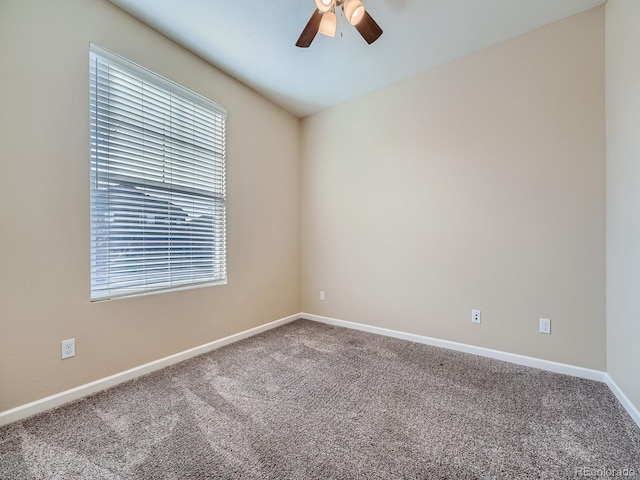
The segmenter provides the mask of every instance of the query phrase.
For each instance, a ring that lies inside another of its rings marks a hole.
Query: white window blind
[[[97,300],[193,286],[226,283],[225,154],[225,133],[226,111],[216,104],[116,55],[91,44],[90,56],[91,300]]]

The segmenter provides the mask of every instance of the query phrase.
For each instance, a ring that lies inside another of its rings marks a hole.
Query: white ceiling
[[[333,38],[318,34],[308,50],[294,46],[315,8],[314,0],[263,0],[259,1],[219,0],[109,0],[113,3],[296,115],[303,117],[463,56],[561,19],[605,3],[606,0],[362,0],[368,11],[385,32],[374,44],[368,45],[355,29],[339,15],[337,36]]]

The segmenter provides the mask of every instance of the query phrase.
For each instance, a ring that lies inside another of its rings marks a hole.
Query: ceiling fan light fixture
[[[375,42],[383,33],[383,31],[374,19],[373,19],[360,0],[314,0],[316,6],[311,17],[302,32],[295,45],[301,48],[308,48],[318,33],[332,37],[336,34],[337,21],[335,10],[342,8],[344,14],[348,21],[358,32],[369,45]]]
[[[323,13],[319,28],[319,32],[323,34],[331,37],[335,36],[337,21],[336,14],[330,11],[330,12]]]
[[[357,25],[364,16],[365,12],[365,8],[360,0],[345,0],[343,7],[344,13],[348,21],[352,25]]]
[[[324,13],[328,12],[333,8],[334,4],[334,0],[315,0],[316,6],[318,10],[322,13]]]

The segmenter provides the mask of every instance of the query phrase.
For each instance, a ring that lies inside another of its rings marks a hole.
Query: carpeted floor
[[[0,429],[0,478],[7,479],[372,479],[568,479],[627,472],[640,479],[640,431],[604,384],[551,373],[489,359],[304,320],[300,320],[34,417]]]

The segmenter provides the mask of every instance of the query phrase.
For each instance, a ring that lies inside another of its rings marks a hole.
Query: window
[[[214,103],[112,53],[91,44],[90,56],[91,300],[98,300],[194,286],[226,283],[225,140],[226,111]]]

